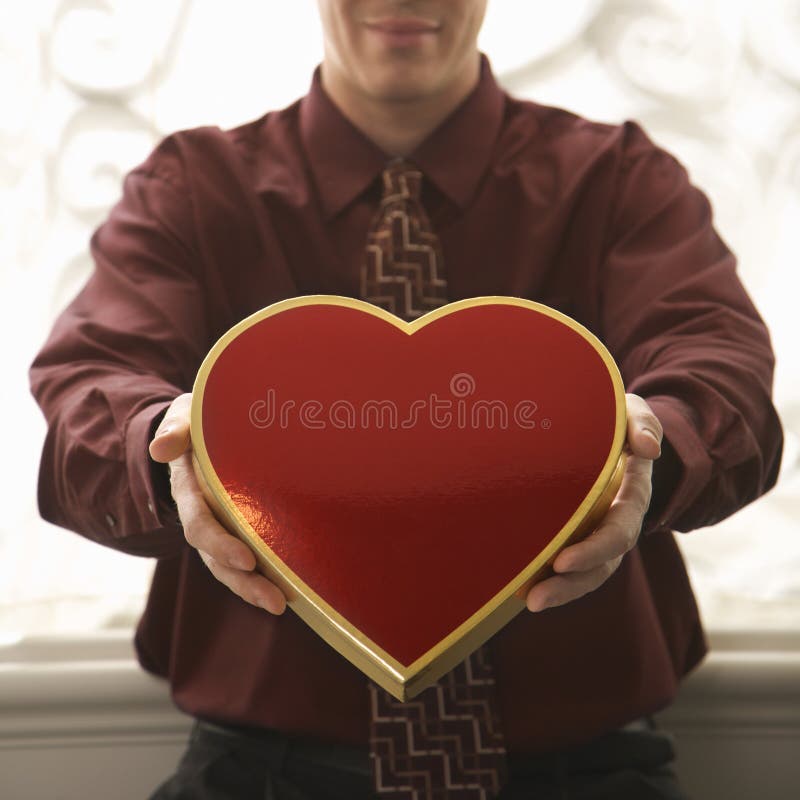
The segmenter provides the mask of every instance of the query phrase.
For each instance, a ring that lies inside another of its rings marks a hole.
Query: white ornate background
[[[306,91],[322,51],[313,0],[35,0],[24,3],[4,1],[0,5],[0,335],[3,349],[0,550],[0,641],[26,634],[82,632],[130,625],[138,612],[152,564],[107,550],[39,521],[35,504],[36,472],[44,425],[27,389],[27,368],[56,314],[89,274],[88,238],[119,194],[121,177],[170,131],[202,124],[235,125],[289,103]],[[481,43],[502,83],[510,92],[607,122],[637,118],[658,142],[677,155],[713,202],[718,230],[739,256],[741,274],[772,331],[778,362],[775,392],[786,430],[786,451],[779,485],[769,496],[716,527],[680,537],[708,625],[713,628],[800,628],[800,359],[798,313],[800,234],[800,3],[787,0],[564,0],[548,4],[514,0],[491,0]]]

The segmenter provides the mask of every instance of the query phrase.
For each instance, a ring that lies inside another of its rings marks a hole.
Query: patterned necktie
[[[442,678],[440,682],[404,704],[370,681],[370,742],[374,789],[378,796],[402,800],[488,800],[496,796],[505,779],[506,767],[504,742],[499,723],[492,665],[487,646],[483,646]],[[447,286],[440,243],[431,226],[420,199],[422,174],[403,159],[394,159],[383,172],[383,196],[367,238],[365,256],[361,273],[361,297],[409,321],[447,302]]]
[[[402,159],[393,159],[383,173],[383,196],[367,237],[365,257],[362,265],[360,294],[362,298],[392,312],[408,321],[447,303],[447,289],[440,243],[431,226],[420,200],[422,174]]]

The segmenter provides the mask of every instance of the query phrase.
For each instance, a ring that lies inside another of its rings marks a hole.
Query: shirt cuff
[[[171,496],[166,465],[153,461],[149,454],[149,444],[158,425],[173,401],[167,400],[148,405],[130,418],[126,434],[126,456],[131,495],[140,520],[140,531],[151,531],[169,529],[171,537],[180,525],[177,509]]]
[[[693,422],[693,415],[689,406],[675,397],[659,395],[644,398],[659,420],[663,428],[665,441],[662,450],[663,465],[659,465],[660,458],[654,462],[654,493],[651,508],[654,513],[648,512],[643,528],[645,534],[658,530],[672,529],[676,522],[691,505],[707,485],[712,475],[712,462]]]

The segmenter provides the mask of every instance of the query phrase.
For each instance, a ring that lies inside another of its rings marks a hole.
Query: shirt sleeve
[[[30,368],[31,389],[47,420],[47,432],[40,464],[38,492],[39,510],[45,519],[112,548],[139,555],[164,557],[176,553],[185,544],[165,477],[165,468],[151,461],[147,448],[154,429],[174,397],[190,389],[207,346],[206,322],[198,277],[199,259],[193,236],[191,200],[182,180],[180,149],[168,136],[141,165],[125,177],[121,199],[91,237],[90,249],[95,269],[78,295],[59,316],[49,337]]]
[[[601,270],[599,298],[601,327],[606,343],[618,363],[628,392],[644,396],[663,425],[665,436],[664,454],[654,464],[654,494],[644,531],[667,528],[685,531],[716,523],[769,490],[777,480],[783,439],[780,422],[771,398],[774,359],[768,331],[737,275],[735,257],[713,227],[712,210],[706,194],[690,183],[687,171],[675,157],[655,145],[635,122],[623,125],[623,156],[612,211],[610,234]]]

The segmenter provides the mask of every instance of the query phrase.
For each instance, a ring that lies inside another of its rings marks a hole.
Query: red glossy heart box
[[[293,611],[367,675],[400,699],[411,697],[440,677],[524,609],[526,592],[567,542],[587,533],[606,510],[621,480],[625,431],[624,388],[611,356],[590,332],[566,316],[541,304],[515,297],[487,296],[453,302],[409,323],[365,301],[330,295],[309,295],[278,302],[241,321],[216,343],[201,367],[194,387],[191,428],[196,472],[216,516],[255,551],[261,571],[282,588]]]

